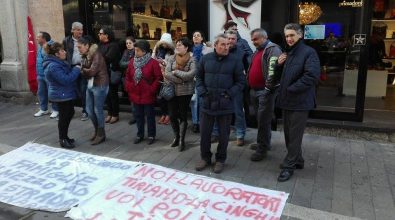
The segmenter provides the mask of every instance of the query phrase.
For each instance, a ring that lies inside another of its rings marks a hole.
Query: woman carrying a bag
[[[106,65],[103,55],[98,51],[98,47],[95,43],[91,45],[89,40],[83,37],[78,40],[77,46],[81,55],[81,62],[82,66],[81,73],[88,81],[88,84],[86,92],[86,109],[87,113],[93,124],[95,130],[93,135],[90,139],[92,145],[96,145],[106,140],[105,132],[104,128],[105,124],[104,119],[104,112],[103,110],[105,101],[108,93],[109,87],[109,79]]]
[[[175,96],[169,100],[168,105],[171,124],[175,137],[171,145],[171,147],[179,146],[179,151],[183,151],[185,148],[185,136],[188,124],[187,121],[187,114],[189,107],[191,98],[194,91],[194,78],[197,72],[195,59],[191,55],[192,48],[193,46],[191,42],[188,38],[180,38],[176,43],[175,55],[170,56],[167,61],[167,65],[165,71],[165,79],[174,85],[175,91]],[[181,124],[181,130],[179,129]]]
[[[147,117],[148,139],[148,144],[150,145],[154,143],[156,134],[156,130],[154,106],[157,97],[157,93],[160,87],[160,82],[162,79],[162,73],[158,61],[152,58],[149,52],[150,48],[148,41],[144,40],[140,40],[135,43],[135,56],[129,63],[125,78],[125,88],[128,93],[130,101],[133,103],[134,117],[135,117],[138,131],[136,139],[134,140],[134,144],[140,143],[144,138],[144,130],[145,116]]]

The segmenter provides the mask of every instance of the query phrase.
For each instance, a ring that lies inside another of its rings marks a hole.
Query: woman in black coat
[[[108,28],[103,28],[98,32],[100,42],[99,45],[99,51],[101,52],[105,59],[110,80],[112,73],[116,71],[120,71],[119,62],[121,58],[121,54],[120,49],[117,42],[114,41],[114,34],[112,30]],[[119,119],[119,106],[118,87],[120,82],[115,83],[110,81],[109,90],[106,101],[106,103],[108,110],[108,115],[105,120],[106,123],[112,123],[110,124],[116,123]]]

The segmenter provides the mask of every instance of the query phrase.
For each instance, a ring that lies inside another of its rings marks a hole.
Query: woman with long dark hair
[[[114,38],[114,34],[112,30],[108,28],[101,28],[99,32],[99,39],[100,41],[99,46],[99,50],[102,54],[105,59],[106,64],[109,77],[111,80],[111,74],[116,71],[120,71],[119,63],[121,56],[120,48]],[[109,90],[106,101],[107,106],[108,110],[108,115],[104,121],[111,124],[116,123],[119,119],[119,102],[118,91],[119,83],[111,83],[110,79]]]
[[[58,104],[59,110],[58,130],[59,132],[59,142],[61,147],[70,149],[75,147],[74,142],[76,141],[68,136],[68,129],[75,112],[74,109],[74,101],[77,97],[76,81],[80,74],[80,67],[78,66],[71,68],[70,64],[66,62],[66,52],[61,43],[55,42],[45,47],[46,52],[48,55],[43,63],[45,75],[48,82],[49,92],[49,99],[50,101]]]
[[[126,48],[123,53],[122,57],[119,64],[120,64],[120,68],[121,68],[123,72],[125,72],[131,59],[135,56],[134,43],[136,42],[134,38],[132,36],[128,36],[125,41],[126,47]],[[132,117],[129,121],[130,126],[131,125],[135,123],[136,123],[136,121],[133,114],[133,104],[131,101]]]
[[[92,145],[96,145],[104,141],[106,137],[104,127],[105,126],[104,119],[104,111],[103,113],[104,104],[109,88],[109,80],[107,71],[107,67],[103,56],[98,50],[98,46],[95,44],[91,44],[89,40],[83,37],[78,40],[77,46],[81,54],[82,74],[88,81],[88,84],[86,92],[86,109],[88,116],[91,120],[93,124],[95,130],[93,135],[90,139]]]

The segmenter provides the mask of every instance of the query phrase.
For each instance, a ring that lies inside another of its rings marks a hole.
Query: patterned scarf
[[[136,85],[141,81],[142,77],[142,72],[141,68],[146,65],[151,58],[151,57],[150,53],[147,53],[141,57],[136,57],[134,58],[134,62],[133,64],[135,69],[134,80],[136,84]]]
[[[193,48],[193,56],[195,57],[196,61],[200,61],[201,55],[202,57],[203,44],[197,44],[199,45],[194,45]]]

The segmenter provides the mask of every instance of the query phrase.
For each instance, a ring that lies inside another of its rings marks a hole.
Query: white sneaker
[[[34,117],[41,117],[41,116],[49,114],[49,111],[48,110],[44,111],[42,111],[41,108],[36,114],[35,112]]]
[[[59,114],[59,112],[57,111],[52,111],[52,114],[51,112],[50,118],[53,118],[51,119],[56,118],[57,118]]]

